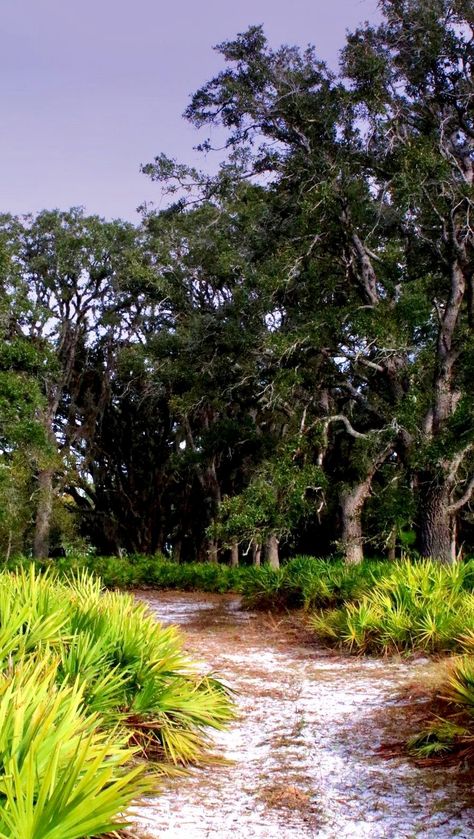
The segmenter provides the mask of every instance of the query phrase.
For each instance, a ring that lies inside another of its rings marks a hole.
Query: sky
[[[181,116],[192,92],[222,68],[222,61],[211,47],[254,24],[262,24],[272,47],[284,43],[302,45],[315,44],[318,54],[335,69],[346,32],[364,20],[377,20],[376,0],[174,0],[0,0],[0,211],[18,214],[54,208],[82,207],[107,218],[124,218],[138,222],[136,207],[146,201],[163,207],[160,187],[140,173],[140,166],[162,152],[183,162],[206,165],[193,149],[199,138]]]

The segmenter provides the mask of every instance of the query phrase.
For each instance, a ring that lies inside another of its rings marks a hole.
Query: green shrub
[[[125,810],[132,800],[149,786],[143,782],[143,766],[126,768],[138,750],[127,747],[127,737],[117,731],[103,732],[101,717],[85,713],[83,706],[83,690],[79,682],[57,685],[54,660],[46,658],[38,660],[31,659],[18,665],[14,670],[3,674],[0,680],[0,835],[25,839],[76,839],[98,835],[121,826],[116,815]]]
[[[353,602],[348,602],[336,611],[318,613],[310,619],[311,627],[321,636],[339,641],[350,649],[359,652],[378,652],[385,653],[419,649],[429,652],[457,649],[460,645],[459,639],[465,628],[474,625],[474,597],[470,589],[472,582],[472,563],[445,566],[428,560],[411,563],[407,561],[381,567],[372,578],[372,588]]]
[[[252,608],[303,608],[308,611],[318,608],[327,608],[340,605],[346,601],[359,599],[374,586],[374,581],[380,577],[386,565],[382,562],[368,561],[355,566],[347,566],[340,560],[300,556],[291,560],[279,570],[274,570],[266,566],[256,569],[257,573],[243,577],[240,588],[245,605]]]
[[[474,630],[471,629],[459,639],[465,650],[465,655],[459,656],[448,663],[443,679],[438,688],[438,702],[444,709],[418,734],[410,739],[408,747],[418,757],[429,758],[461,753],[464,761],[472,763],[474,759]]]
[[[206,756],[209,728],[223,728],[234,715],[229,691],[213,677],[200,675],[182,653],[179,632],[173,627],[162,628],[144,604],[137,603],[130,595],[102,591],[99,580],[82,571],[72,580],[46,573],[38,574],[33,565],[29,570],[0,574],[0,836],[17,836],[26,839],[69,839],[97,835],[116,826],[115,818],[144,787],[143,767],[126,767],[132,757],[153,758],[153,774],[169,771],[169,766],[191,764]]]
[[[239,591],[242,581],[257,574],[260,569],[247,566],[233,568],[226,565],[206,563],[189,563],[179,564],[160,555],[154,556],[133,555],[121,557],[72,556],[36,562],[36,566],[40,571],[51,570],[60,575],[69,576],[85,570],[98,576],[106,588],[128,589],[145,586],[157,589],[173,589],[187,591],[202,591],[222,593]],[[31,565],[33,560],[22,557],[16,557],[8,562],[8,570],[17,570]]]

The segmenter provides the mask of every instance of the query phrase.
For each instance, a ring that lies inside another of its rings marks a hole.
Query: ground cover
[[[121,814],[136,797],[156,786],[156,778],[206,757],[209,728],[221,728],[233,717],[232,704],[227,688],[211,676],[197,672],[183,652],[177,629],[159,625],[144,604],[138,604],[131,595],[102,591],[98,580],[85,574],[68,581],[46,574],[39,575],[34,568],[14,574],[2,572],[0,583],[0,836],[27,839],[79,839],[100,835],[121,825]]]
[[[186,591],[224,592],[239,591],[244,580],[264,572],[264,569],[242,566],[235,568],[223,564],[203,563],[186,563],[180,564],[165,558],[160,554],[151,556],[136,554],[121,556],[101,556],[82,554],[72,555],[34,562],[39,571],[52,570],[58,574],[67,576],[71,574],[86,571],[99,577],[106,588],[129,589],[147,587],[158,589],[174,589]],[[18,556],[10,559],[5,567],[11,570],[31,566],[31,558]]]
[[[434,758],[462,753],[466,759],[473,754],[474,726],[474,642],[474,561],[445,565],[425,560],[390,562],[369,559],[358,565],[347,565],[337,558],[296,557],[277,570],[267,566],[233,568],[225,565],[208,563],[178,564],[162,557],[137,556],[121,557],[70,557],[54,560],[54,566],[63,574],[90,569],[102,574],[105,583],[110,586],[223,593],[228,592],[241,593],[243,606],[279,613],[296,609],[304,610],[304,631],[310,631],[316,639],[356,654],[384,655],[421,653],[438,656],[451,655],[449,672],[441,668],[436,686],[431,691],[436,712],[413,738],[411,746],[421,758]],[[51,562],[39,564],[42,569],[52,566]]]

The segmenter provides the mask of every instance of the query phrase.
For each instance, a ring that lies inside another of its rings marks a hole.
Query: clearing
[[[335,839],[449,839],[468,839],[474,835],[474,804],[469,792],[469,779],[454,768],[418,768],[401,757],[385,758],[382,746],[405,737],[413,728],[413,710],[424,698],[400,698],[400,689],[416,680],[429,665],[426,659],[413,662],[346,657],[300,640],[288,619],[241,611],[237,596],[165,592],[148,592],[137,595],[148,603],[162,622],[181,625],[189,654],[222,677],[236,690],[240,716],[228,732],[215,734],[216,752],[231,763],[198,769],[188,776],[168,782],[161,797],[149,800],[136,810],[136,839],[252,839]]]

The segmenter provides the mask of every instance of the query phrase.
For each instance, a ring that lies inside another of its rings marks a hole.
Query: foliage
[[[265,461],[255,472],[250,483],[241,493],[225,499],[221,505],[218,518],[210,531],[227,545],[237,542],[264,544],[267,537],[273,533],[279,538],[292,534],[313,511],[317,497],[321,498],[326,481],[322,471],[316,464],[301,462],[302,454],[301,447],[287,446],[282,450],[278,450],[272,460]]]
[[[32,565],[29,570],[0,574],[0,789],[0,835],[39,839],[73,839],[112,830],[129,802],[151,784],[144,780],[145,765],[129,766],[140,758],[152,759],[154,774],[169,771],[169,765],[187,765],[203,758],[208,746],[208,728],[223,728],[233,715],[229,692],[215,677],[198,674],[182,652],[177,630],[160,626],[146,606],[138,603],[130,596],[110,592],[103,595],[99,581],[84,572],[69,580],[46,573],[39,576]]]
[[[100,716],[85,712],[83,705],[83,687],[78,681],[57,685],[55,657],[43,655],[19,661],[15,668],[3,673],[0,680],[0,784],[1,792],[0,815],[0,833],[2,837],[20,836],[24,839],[82,839],[87,836],[96,836],[120,826],[120,816],[134,798],[150,786],[143,781],[143,767],[126,768],[138,751],[127,745],[127,735],[114,730],[105,733]]]
[[[464,655],[456,657],[445,665],[442,679],[437,687],[438,704],[442,706],[436,717],[419,733],[409,740],[408,747],[419,758],[455,755],[472,764],[474,757],[474,631],[470,629],[459,638],[464,649]]]
[[[185,562],[213,558],[237,544],[268,542],[275,563],[278,538],[284,551],[329,553],[339,546],[353,562],[362,559],[364,547],[395,556],[409,530],[421,555],[450,563],[459,545],[474,545],[473,522],[468,503],[474,491],[473,262],[473,117],[471,11],[466,0],[382,0],[377,24],[366,23],[348,35],[337,74],[331,71],[313,47],[271,46],[261,26],[253,26],[216,46],[222,67],[192,95],[184,116],[198,129],[216,129],[223,138],[223,156],[211,174],[159,155],[143,168],[175,201],[156,213],[145,208],[140,225],[88,216],[80,209],[44,211],[30,217],[0,216],[0,549],[8,555],[21,550],[45,559],[85,540],[101,554],[166,552]]]
[[[176,589],[184,591],[202,591],[222,593],[239,591],[244,580],[262,573],[263,569],[246,566],[235,568],[222,564],[204,563],[185,563],[179,564],[160,555],[154,556],[133,555],[121,557],[102,557],[93,555],[73,554],[53,560],[37,562],[36,566],[39,571],[50,571],[67,576],[87,571],[98,577],[106,588],[128,589],[132,588],[149,587],[156,589]],[[31,565],[31,560],[20,556],[15,556],[7,564],[10,571]]]
[[[348,602],[341,608],[313,615],[310,620],[313,630],[321,636],[338,642],[355,652],[373,652],[386,653],[419,650],[431,652],[459,649],[461,642],[460,638],[466,626],[472,626],[474,620],[473,561],[446,567],[429,560],[414,562],[405,561],[392,566],[387,564],[378,580],[374,579],[370,590],[356,602]]]
[[[309,557],[296,557],[277,571],[264,566],[259,572],[244,579],[241,586],[244,602],[250,608],[303,608],[307,611],[341,605],[346,601],[359,599],[373,587],[375,581],[387,567],[385,563],[374,561],[367,561],[355,566],[346,566],[341,559],[320,559]]]
[[[322,465],[332,497],[341,508],[342,543],[349,556],[359,559],[363,550],[362,511],[381,470],[378,518],[374,543],[385,541],[397,528],[410,526],[416,514],[421,553],[449,562],[454,521],[472,493],[472,376],[468,375],[474,321],[470,299],[473,248],[472,207],[473,110],[471,17],[466,2],[381,2],[381,22],[374,27],[367,23],[348,36],[339,75],[333,75],[312,47],[270,46],[262,27],[253,26],[217,46],[224,67],[194,93],[185,115],[198,128],[220,126],[227,152],[216,177],[159,156],[145,170],[173,194],[179,188],[184,198],[173,208],[173,221],[193,218],[185,199],[226,210],[233,199],[236,223],[244,227],[249,215],[236,200],[243,182],[255,188],[244,196],[259,207],[250,215],[247,260],[237,262],[238,273],[261,318],[253,367],[246,362],[241,378],[254,384],[262,433],[275,432],[272,454],[299,428],[302,439],[319,429],[311,440],[312,457],[306,462]],[[250,471],[243,470],[243,491],[230,494],[221,527],[239,538],[277,524],[282,495],[277,476],[256,461]],[[290,512],[281,527],[298,529]],[[410,509],[405,509],[405,486],[410,486]],[[390,483],[403,489],[383,496]],[[411,469],[418,481],[406,482]]]

